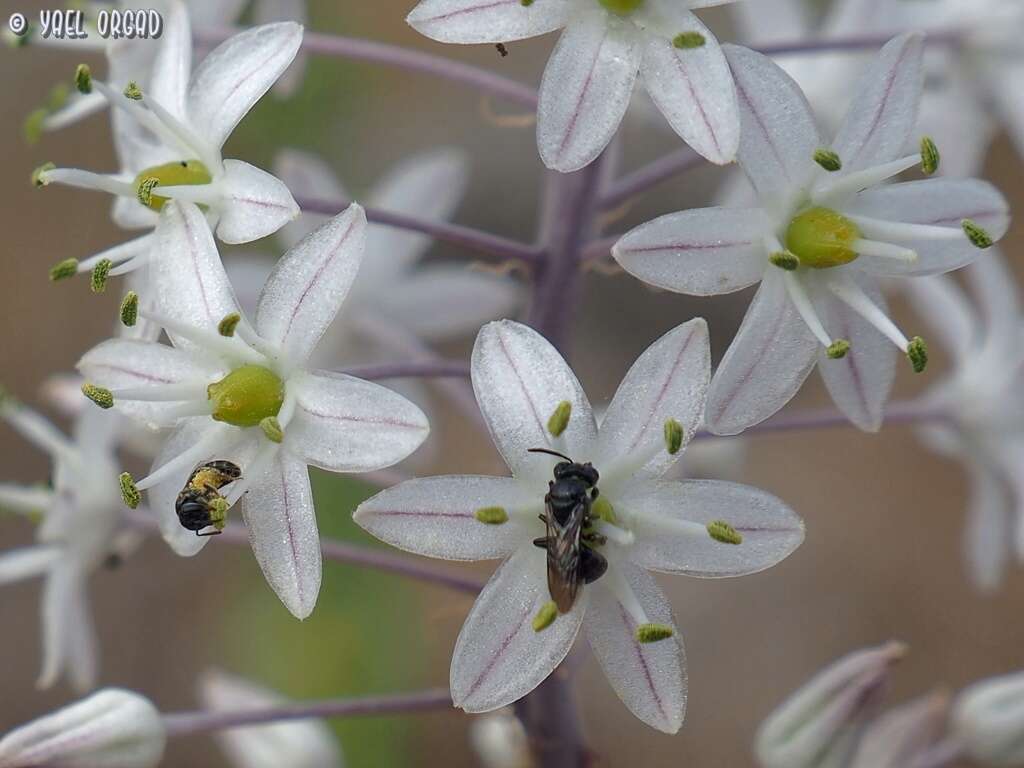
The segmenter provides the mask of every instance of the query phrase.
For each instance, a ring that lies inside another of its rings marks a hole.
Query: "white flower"
[[[156,233],[164,257],[154,265],[162,292],[156,303],[166,314],[138,313],[166,329],[174,346],[129,339],[108,340],[89,351],[78,364],[92,398],[153,424],[176,427],[156,459],[151,474],[136,484],[137,491],[148,489],[152,508],[159,514],[164,537],[180,555],[195,555],[209,539],[186,529],[175,513],[175,500],[197,466],[211,460],[229,461],[241,468],[241,477],[215,499],[220,508],[210,522],[222,527],[225,508],[240,499],[256,557],[272,587],[294,615],[304,619],[313,609],[321,583],[321,553],[306,465],[337,472],[367,472],[390,466],[412,453],[428,435],[427,419],[413,404],[383,387],[348,376],[308,370],[305,363],[338,310],[362,260],[366,223],[363,210],[355,203],[284,254],[263,290],[253,326],[241,318],[211,235],[197,206],[170,202]]]
[[[224,243],[245,243],[271,234],[298,215],[299,209],[285,185],[275,177],[247,163],[221,157],[222,146],[239,121],[265,93],[293,59],[301,43],[302,27],[293,23],[279,23],[249,29],[223,42],[191,73],[191,32],[184,7],[177,3],[170,8],[147,91],[127,89],[124,94],[80,70],[78,79],[81,89],[99,91],[121,115],[113,122],[121,169],[116,175],[102,175],[87,171],[44,166],[32,176],[38,185],[57,183],[108,192],[117,196],[112,214],[116,224],[127,229],[153,229],[168,199],[194,202],[207,208],[210,225]],[[135,270],[159,260],[162,254],[151,233],[111,248],[79,263],[72,259],[61,263],[51,273],[54,279],[97,268],[103,279]]]
[[[8,399],[0,404],[0,417],[53,459],[53,489],[0,483],[0,508],[40,519],[36,545],[0,554],[0,585],[36,576],[45,576],[42,604],[43,666],[39,681],[40,688],[52,686],[61,674],[67,674],[76,689],[84,692],[95,685],[98,664],[95,635],[86,588],[89,577],[119,546],[118,525],[123,508],[117,492],[116,438],[120,417],[92,409],[77,417],[73,438],[69,439],[38,413]]]
[[[740,97],[743,132],[738,159],[757,191],[761,207],[748,209],[707,208],[666,215],[632,230],[613,247],[613,255],[626,270],[648,283],[695,296],[728,293],[761,282],[760,289],[712,381],[707,414],[708,429],[719,434],[735,434],[771,416],[794,396],[816,363],[837,406],[861,429],[878,430],[895,372],[894,345],[907,354],[916,371],[926,365],[926,348],[919,338],[908,340],[889,318],[876,282],[886,276],[912,277],[943,272],[963,266],[1005,232],[1008,224],[1007,203],[992,186],[983,181],[934,179],[882,186],[881,182],[920,163],[932,171],[937,161],[933,146],[925,139],[920,154],[903,155],[916,122],[921,76],[922,37],[910,34],[888,42],[861,80],[840,131],[830,146],[821,135],[799,87],[770,59],[747,49],[726,45]]]
[[[238,768],[341,768],[344,762],[340,748],[328,725],[322,721],[311,719],[234,728],[218,732],[217,740],[232,764]],[[243,712],[248,710],[274,707],[288,702],[282,696],[247,680],[218,671],[212,671],[205,674],[201,682],[201,699],[204,706],[213,711]]]
[[[997,766],[1016,766],[1024,764],[1024,673],[1018,672],[980,681],[968,687],[959,694],[954,702],[953,731],[959,743],[963,744],[968,755],[979,764]]]
[[[964,463],[969,473],[971,487],[965,548],[970,574],[979,589],[990,591],[998,587],[1010,559],[1024,560],[1024,435],[1024,404],[1020,396],[1021,372],[1024,365],[1024,325],[1016,281],[1000,253],[995,252],[964,270],[975,293],[973,304],[950,276],[936,276],[908,284],[907,293],[916,309],[951,355],[955,370],[923,396],[926,403],[944,418],[918,428],[921,438],[936,452]]]
[[[715,36],[689,9],[722,4],[731,0],[508,0],[421,0],[406,21],[429,38],[448,43],[502,43],[565,29],[547,65],[540,88],[537,128],[538,149],[546,167],[565,172],[581,169],[597,157],[613,137],[628,106],[638,74],[659,109],[679,135],[700,154],[718,164],[730,163],[736,155],[740,128],[735,92],[727,63]]]
[[[166,741],[166,733],[159,713],[148,699],[130,691],[119,689],[104,689],[87,698],[31,722],[9,733],[0,740],[0,768],[32,768],[43,765],[55,768],[154,768],[162,758]]]
[[[514,477],[449,476],[414,479],[379,493],[356,509],[355,521],[382,540],[412,552],[453,560],[506,558],[476,601],[457,641],[451,668],[451,694],[456,705],[469,712],[491,711],[519,699],[543,681],[568,653],[581,626],[615,691],[637,717],[661,731],[676,732],[683,721],[686,693],[682,646],[669,606],[648,570],[712,577],[732,576],[760,571],[782,560],[803,540],[803,525],[780,500],[750,487],[720,481],[661,481],[701,421],[710,366],[706,324],[699,318],[674,329],[652,345],[631,368],[612,401],[599,430],[580,383],[555,349],[533,329],[507,320],[488,324],[479,333],[472,357],[473,386],[492,437]],[[577,462],[591,462],[600,475],[591,514],[583,525],[582,566],[594,580],[572,601],[546,582],[545,553],[534,540],[545,535],[545,497],[557,461],[536,448],[560,451]]]
[[[890,710],[869,725],[864,734],[850,768],[910,768],[937,746],[945,733],[950,703],[948,694],[937,693],[918,698]]]
[[[779,706],[761,725],[755,740],[755,753],[760,764],[765,768],[814,768],[846,765],[856,750],[866,723],[873,717],[890,674],[893,663],[905,655],[905,647],[896,642],[879,647],[856,652],[840,659],[820,672]]]

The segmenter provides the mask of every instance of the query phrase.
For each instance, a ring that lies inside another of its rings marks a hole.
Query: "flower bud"
[[[40,718],[9,733],[0,742],[0,768],[25,768],[42,765],[73,768],[151,768],[161,761],[166,741],[166,733],[159,713],[149,700],[130,691],[119,689],[104,689],[83,700]]]
[[[759,763],[766,768],[817,768],[824,765],[843,765],[853,754],[864,725],[874,713],[894,662],[904,655],[906,647],[897,643],[890,643],[881,647],[858,651],[843,658],[821,671],[777,708],[762,725],[756,737],[755,750]]]
[[[968,755],[981,764],[995,766],[1024,765],[1024,671],[1013,674],[982,680],[963,690],[955,700],[953,716],[953,729],[957,739],[962,743]]]
[[[935,748],[944,734],[950,701],[947,694],[939,692],[916,699],[893,709],[877,719],[865,732],[850,768],[905,768],[916,764]]]

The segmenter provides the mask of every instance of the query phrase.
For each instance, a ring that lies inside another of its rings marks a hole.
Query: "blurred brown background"
[[[826,662],[859,647],[897,637],[911,646],[890,699],[893,703],[936,687],[958,688],[977,678],[1024,667],[1024,624],[1016,619],[1024,593],[1024,569],[1017,568],[995,597],[980,597],[967,582],[961,554],[966,485],[960,468],[924,452],[908,427],[891,427],[869,436],[850,428],[750,439],[746,482],[766,488],[789,502],[807,521],[807,542],[783,565],[758,576],[717,582],[661,577],[684,633],[689,662],[690,696],[686,724],[677,736],[660,735],[633,718],[615,697],[593,660],[583,669],[580,697],[591,745],[606,766],[748,766],[754,728],[780,699]],[[214,544],[193,560],[178,559],[155,539],[118,571],[100,573],[91,584],[103,652],[102,683],[139,689],[167,710],[194,708],[196,675],[213,665],[244,673],[299,697],[380,693],[447,683],[451,645],[470,604],[465,597],[391,577],[329,565],[317,614],[303,626],[291,619],[261,578],[248,550]],[[110,331],[119,291],[93,296],[83,279],[50,285],[46,268],[68,256],[84,257],[125,238],[108,220],[110,199],[102,194],[29,186],[31,169],[45,161],[100,170],[114,169],[106,119],[100,116],[27,147],[21,135],[21,122],[58,80],[68,80],[79,57],[56,49],[2,49],[0,59],[7,101],[0,120],[0,212],[4,244],[0,252],[0,380],[20,398],[41,407],[36,387],[50,374],[71,369],[80,354]],[[498,127],[486,112],[516,113],[516,106],[483,103],[479,95],[438,79],[318,57],[311,65],[305,86],[289,105],[266,97],[229,142],[227,153],[269,168],[274,148],[289,145],[319,150],[357,194],[409,151],[441,144],[461,145],[473,155],[473,184],[456,220],[525,240],[532,239],[541,169],[531,128]],[[703,300],[650,292],[628,276],[588,276],[573,361],[595,404],[606,401],[629,364],[658,335],[696,314],[709,318],[717,356],[736,329],[749,294]],[[553,38],[513,44],[504,60],[489,46],[445,48],[420,37],[402,22],[413,1],[335,2],[312,2],[310,28],[372,38],[448,55],[536,84]],[[444,712],[405,718],[353,721],[339,727],[351,765],[473,766],[465,714]],[[69,700],[70,690],[35,691],[39,663],[38,582],[0,590],[0,732]],[[447,414],[438,413],[434,438],[442,443],[430,472],[503,472],[488,443]],[[661,213],[707,203],[724,172],[709,168],[688,174],[642,198],[608,231],[617,231]],[[38,482],[48,477],[47,461],[0,424],[0,479]],[[366,540],[345,521],[363,490],[324,481],[317,509],[325,532]],[[626,127],[624,167],[630,168],[679,145],[671,133],[641,118]],[[988,176],[1017,203],[1021,201],[1020,162],[1002,137],[992,148]],[[223,760],[206,736],[172,744],[165,766],[221,766]],[[25,521],[2,518],[0,550],[30,543],[34,531]],[[791,409],[825,404],[820,384],[814,376]],[[896,396],[908,396],[923,383],[901,369]],[[3,2],[0,19],[18,9],[33,17],[39,4]],[[717,8],[703,15],[726,36],[729,15]],[[944,362],[938,355],[923,384],[942,376]],[[1016,226],[1005,244],[1013,256],[1023,231]],[[917,322],[902,311],[908,330]],[[468,344],[448,352],[466,355]]]

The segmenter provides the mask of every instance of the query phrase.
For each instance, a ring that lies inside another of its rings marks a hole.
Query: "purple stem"
[[[614,208],[635,196],[678,174],[695,167],[704,162],[703,158],[686,145],[663,156],[620,178],[601,196],[599,204],[602,209]]]
[[[312,702],[299,702],[270,707],[249,709],[238,711],[195,711],[164,714],[163,721],[169,736],[179,736],[237,727],[303,719],[404,714],[453,707],[449,690],[439,688],[413,693],[351,698],[334,699]]]
[[[436,359],[420,362],[413,361],[398,363],[368,364],[348,367],[341,370],[340,373],[371,381],[396,378],[432,378],[441,377],[452,378],[457,377],[462,378],[470,376],[470,366],[466,363],[461,361]]]
[[[447,58],[384,43],[341,36],[306,31],[303,36],[302,49],[308,52],[380,64],[431,75],[470,86],[481,91],[513,101],[531,108],[536,108],[538,99],[536,89],[516,81],[474,66],[451,60]],[[196,29],[195,40],[200,47],[212,47],[243,30],[237,28]]]
[[[532,246],[507,238],[472,228],[447,222],[430,221],[405,214],[370,208],[364,208],[368,221],[406,230],[423,233],[443,241],[462,246],[486,257],[491,261],[518,260],[531,264],[537,264],[543,257],[542,251]],[[295,196],[296,201],[304,213],[332,216],[345,209],[352,201],[336,199],[329,200],[312,197]]]

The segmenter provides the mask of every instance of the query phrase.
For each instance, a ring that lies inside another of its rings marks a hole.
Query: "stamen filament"
[[[112,106],[122,109],[142,125],[150,130],[160,138],[164,144],[171,146],[177,146],[188,154],[193,149],[182,142],[182,140],[151,111],[140,106],[138,102],[127,98],[123,94],[116,91],[105,83],[94,79],[92,83],[93,87],[103,95]]]
[[[863,255],[894,259],[909,263],[917,262],[918,256],[917,252],[911,249],[885,242],[860,238],[851,243],[852,247],[858,254]]]
[[[782,276],[785,282],[786,288],[792,302],[807,326],[824,347],[830,347],[833,341],[827,332],[802,283],[796,275],[790,272],[783,272]]]
[[[295,413],[297,405],[297,399],[294,385],[290,385],[290,382],[286,381],[284,399],[277,415],[277,420],[280,427],[283,431],[288,426]]]
[[[833,280],[827,283],[829,290],[837,297],[893,342],[901,351],[905,351],[909,343],[907,338],[879,307],[856,285],[848,281]]]
[[[269,440],[262,442],[254,458],[243,470],[242,478],[232,485],[229,491],[224,497],[227,503],[232,506],[246,493],[253,483],[258,481],[267,470],[269,465],[275,457],[280,445]]]
[[[47,184],[55,182],[73,187],[105,192],[113,195],[134,198],[136,194],[134,186],[129,182],[110,175],[99,174],[79,169],[56,168],[40,172],[40,179]]]
[[[619,569],[610,564],[604,579],[611,591],[623,608],[638,626],[649,624],[649,620],[633,589]]]
[[[215,332],[196,327],[145,309],[140,307],[138,316],[156,323],[166,330],[192,342],[207,351],[244,362],[262,364],[266,362],[263,356],[239,341],[237,337],[224,337]]]
[[[163,412],[166,417],[170,419],[188,418],[198,416],[211,416],[215,406],[208,400],[193,400],[191,401],[183,402],[179,405],[170,407]]]
[[[189,149],[214,173],[221,171],[223,166],[219,152],[212,152],[208,143],[203,141],[158,102],[148,97],[143,96],[141,103],[148,107],[157,118]]]
[[[200,462],[222,451],[228,443],[227,435],[224,428],[211,430],[203,439],[165,463],[141,480],[135,483],[136,490],[142,491],[152,487],[163,481],[182,469],[190,469]]]
[[[208,184],[180,185],[167,186],[157,184],[152,191],[153,196],[205,205],[213,207],[221,200],[220,190],[216,183]]]
[[[662,533],[676,536],[681,535],[690,536],[696,539],[705,540],[709,537],[706,526],[699,523],[658,514],[637,515],[627,510],[632,523],[646,532],[655,533]]]
[[[243,342],[263,356],[268,360],[277,360],[280,356],[280,351],[271,346],[257,334],[253,328],[244,319],[235,327],[235,335],[240,338]]]
[[[117,265],[130,260],[147,250],[153,236],[148,234],[120,244],[110,248],[78,263],[78,272],[84,272],[91,271],[99,262],[107,259]],[[112,270],[111,275],[117,274]]]
[[[197,400],[207,400],[207,382],[181,382],[176,383],[118,389],[111,392],[115,401],[122,400],[128,400],[146,402],[171,402]]]
[[[822,200],[839,198],[872,187],[921,163],[921,154],[915,154],[880,165],[854,172],[833,180],[829,180],[812,193],[812,197],[815,203],[823,204]]]
[[[131,272],[143,266],[149,260],[149,251],[147,250],[140,254],[128,259],[110,270],[109,276],[112,277],[120,276]]]
[[[893,221],[864,216],[846,214],[846,217],[855,223],[864,235],[870,238],[887,241],[892,240],[922,239],[937,240],[954,240],[966,238],[961,228]]]

